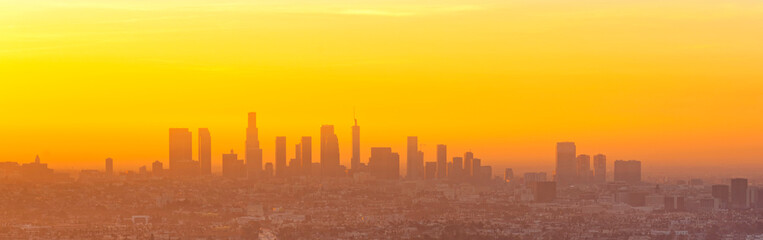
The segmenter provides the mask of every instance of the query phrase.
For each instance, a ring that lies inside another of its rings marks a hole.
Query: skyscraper
[[[354,119],[354,126],[352,126],[352,149],[351,168],[354,172],[360,170],[360,165],[361,167],[360,160],[360,128],[357,123],[357,119]]]
[[[186,128],[169,128],[169,169],[171,174],[175,176],[188,176],[193,174],[194,170],[194,162],[192,159],[192,133]]]
[[[381,179],[395,180],[399,178],[399,154],[392,152],[391,148],[387,147],[376,147],[371,149],[371,156],[368,162],[368,167],[371,175]]]
[[[712,191],[711,193],[713,198],[718,199],[723,207],[727,206],[729,201],[730,189],[729,185],[713,185],[712,187]]]
[[[617,160],[614,164],[614,180],[624,182],[631,184],[636,184],[641,182],[641,162],[634,160],[625,161],[621,160]]]
[[[338,139],[334,131],[334,125],[323,125],[321,128],[321,141],[320,145],[321,149],[321,157],[320,161],[321,165],[321,172],[322,176],[328,177],[332,177],[341,176],[339,152]]]
[[[211,154],[212,156],[211,147],[211,138],[210,133],[208,128],[198,128],[198,145],[200,169],[200,174],[207,175],[211,174]]]
[[[156,177],[163,176],[164,172],[163,171],[163,166],[162,162],[158,161],[156,161],[152,163],[152,172],[153,176],[158,176]]]
[[[107,158],[105,161],[105,174],[108,176],[113,176],[113,159],[111,158]]]
[[[730,193],[730,201],[732,209],[741,209],[748,208],[749,204],[747,195],[748,191],[748,180],[744,178],[735,178],[731,180]]]
[[[302,175],[307,176],[313,175],[312,174],[312,165],[313,167],[312,158],[312,148],[311,137],[309,136],[304,136],[301,138],[301,142],[300,144],[301,148],[301,152],[300,156],[302,159]]]
[[[262,150],[259,143],[258,136],[258,130],[256,122],[256,112],[248,112],[248,125],[246,131],[246,139],[245,143],[246,147],[246,159],[245,163],[247,171],[248,177],[252,179],[257,179],[261,175],[263,166],[262,157]]]
[[[513,169],[511,168],[506,168],[505,170],[504,181],[508,183],[513,183],[514,181],[514,176]]]
[[[464,156],[464,166],[463,170],[462,175],[464,178],[468,178],[473,175],[472,167],[473,169],[473,164],[472,162],[474,157],[472,152],[466,152]]]
[[[599,183],[605,183],[606,181],[606,156],[602,154],[598,154],[593,157],[594,170],[594,182]]]
[[[241,160],[239,160],[237,154],[236,155],[232,149],[229,154],[223,154],[222,161],[222,176],[228,178],[242,178],[246,176],[246,170],[244,167],[244,162]]]
[[[275,164],[275,176],[278,177],[286,177],[286,137],[284,136],[278,136],[280,137],[276,137],[276,141]]]
[[[418,141],[416,136],[408,136],[407,139],[407,155],[406,153],[407,161],[407,171],[406,178],[410,180],[417,180],[422,179],[423,175],[421,177],[423,165],[423,159],[419,159],[420,156],[418,148]]]
[[[303,171],[302,168],[301,147],[301,143],[300,145],[299,143],[295,145],[295,158],[291,159],[288,166],[289,170],[289,174],[287,175],[293,176],[297,176],[302,175]]]
[[[475,177],[479,177],[482,165],[481,164],[481,159],[474,158],[473,160],[472,158],[472,176]]]
[[[447,176],[447,149],[446,145],[442,144],[438,144],[440,145],[437,145],[437,178],[446,178]]]
[[[556,181],[559,187],[562,188],[571,184],[574,182],[577,174],[576,153],[576,147],[574,142],[558,142],[556,148]]]
[[[576,163],[577,178],[579,183],[587,183],[589,182],[592,175],[591,172],[590,164],[591,160],[590,156],[585,154],[582,154],[577,156],[577,165]]]
[[[429,180],[435,178],[437,174],[438,164],[437,162],[426,162],[425,165],[425,179]]]
[[[453,157],[453,166],[450,175],[452,179],[460,179],[462,176],[464,171],[463,166],[464,166],[462,157]]]

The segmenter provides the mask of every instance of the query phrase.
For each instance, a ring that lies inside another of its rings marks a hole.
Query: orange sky
[[[406,135],[419,135],[427,161],[433,161],[435,144],[447,143],[450,156],[470,149],[486,163],[500,168],[511,166],[525,170],[551,171],[556,141],[576,141],[580,153],[605,153],[612,159],[639,159],[646,166],[731,165],[760,170],[763,152],[763,3],[756,1],[679,0],[675,1],[458,0],[426,1],[313,0],[215,1],[34,0],[0,2],[0,131],[1,161],[30,162],[38,154],[55,169],[100,168],[105,157],[114,157],[117,169],[133,169],[167,157],[167,127],[194,128],[210,127],[213,141],[213,167],[218,170],[222,152],[243,152],[246,111],[257,111],[265,161],[273,160],[275,136],[285,135],[290,146],[302,135],[318,136],[320,124],[335,124],[340,142],[342,164],[349,164],[351,114],[356,107],[362,131],[363,161],[367,161],[371,146],[389,146],[403,154]]]

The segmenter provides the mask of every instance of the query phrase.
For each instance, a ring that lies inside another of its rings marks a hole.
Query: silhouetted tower
[[[472,152],[466,152],[464,155],[464,167],[462,175],[463,177],[468,178],[473,175],[473,161],[474,157]]]
[[[108,176],[112,176],[113,174],[113,159],[111,158],[107,158],[105,161],[105,174]]]
[[[249,178],[253,179],[257,179],[261,174],[263,170],[262,151],[259,144],[258,135],[258,131],[256,117],[256,112],[248,112],[248,125],[246,131],[246,139],[245,143],[246,147],[245,157],[246,159],[245,163],[247,170],[247,174]]]
[[[360,128],[357,123],[357,119],[354,119],[354,126],[352,126],[352,152],[351,165],[351,169],[355,171],[359,170],[361,165],[360,162]]]
[[[594,182],[599,183],[605,183],[606,181],[606,156],[602,154],[598,154],[593,157],[594,173]]]
[[[574,182],[577,174],[576,153],[576,148],[575,143],[571,142],[558,142],[556,148],[556,180],[558,187],[562,188],[571,184]]]
[[[321,128],[321,157],[320,161],[321,165],[321,172],[322,176],[332,176],[330,177],[340,176],[340,163],[339,152],[338,139],[334,131],[334,125],[323,125]]]
[[[303,136],[301,139],[301,144],[300,142],[301,149],[302,167],[303,175],[308,176],[312,175],[312,165],[313,167],[312,158],[312,148],[311,137],[309,136]]]
[[[447,176],[447,149],[446,145],[442,144],[438,144],[440,145],[437,145],[437,178],[446,178]]]
[[[588,183],[590,180],[592,173],[591,175],[591,170],[590,165],[591,159],[590,155],[582,154],[577,156],[577,162],[576,166],[577,174],[577,178],[579,183]]]
[[[278,136],[280,137],[276,137],[276,142],[275,165],[275,176],[278,177],[286,177],[286,137],[284,136]]]
[[[211,149],[211,138],[210,133],[208,128],[198,128],[198,145],[200,169],[201,174],[206,175],[211,175],[211,158],[212,154]]]
[[[152,163],[152,173],[153,175],[158,177],[163,175],[164,174],[163,163],[159,161],[156,161]]]
[[[416,136],[408,136],[407,139],[407,155],[406,153],[407,161],[407,171],[406,178],[410,180],[418,180],[423,178],[422,174],[423,166],[423,159],[420,159],[421,154],[419,153],[418,146],[418,141]]]
[[[371,175],[379,178],[384,179],[395,180],[399,178],[399,154],[392,152],[391,148],[385,147],[376,147],[371,149],[371,156],[368,162],[368,167]]]
[[[169,128],[169,169],[171,174],[175,176],[186,176],[192,174],[192,133],[186,128]]]
[[[748,196],[747,198],[748,190],[748,180],[744,178],[735,178],[731,180],[730,193],[730,201],[732,209],[743,209],[749,207]]]

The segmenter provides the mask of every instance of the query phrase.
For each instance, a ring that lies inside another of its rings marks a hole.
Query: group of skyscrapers
[[[256,122],[256,113],[250,112],[248,116],[248,125],[246,129],[245,152],[245,159],[239,159],[238,155],[232,151],[222,155],[222,176],[232,178],[244,178],[255,179],[269,177],[311,176],[334,177],[350,176],[356,174],[365,174],[382,179],[400,179],[400,155],[388,147],[371,147],[371,154],[366,165],[360,161],[360,129],[356,119],[352,128],[352,155],[350,161],[350,170],[340,164],[339,143],[333,125],[321,125],[320,142],[320,158],[318,163],[312,163],[312,138],[304,135],[295,147],[294,158],[287,162],[286,136],[276,136],[275,157],[274,163],[266,163],[263,169],[263,156],[258,137],[258,130]],[[405,178],[410,180],[451,178],[456,179],[483,179],[488,180],[492,178],[492,167],[483,166],[480,159],[475,159],[472,153],[468,152],[462,157],[454,157],[452,162],[447,162],[447,146],[442,144],[437,145],[437,157],[435,162],[424,162],[423,152],[419,150],[418,137],[412,136],[407,138],[407,173]],[[200,128],[198,135],[198,161],[192,159],[192,133],[186,128],[169,128],[169,176],[186,177],[211,174],[211,142],[210,133],[207,128]],[[162,164],[156,161],[153,166],[153,172],[161,172]]]
[[[593,155],[593,168],[591,168],[591,156],[586,154],[576,155],[576,146],[574,142],[558,142],[556,148],[556,169],[555,180],[559,186],[567,186],[577,184],[581,184],[602,183],[606,182],[607,162],[606,156],[602,154]],[[621,160],[614,161],[614,181],[636,184],[641,182],[641,162],[634,160],[625,161]]]

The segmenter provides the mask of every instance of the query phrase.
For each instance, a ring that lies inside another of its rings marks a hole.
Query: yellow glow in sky
[[[691,0],[655,1],[478,0],[402,1],[275,0],[255,1],[203,0],[144,0],[0,1],[0,147],[0,161],[30,162],[37,153],[54,168],[100,168],[105,157],[114,157],[117,169],[131,169],[167,158],[167,128],[176,127],[196,128],[211,128],[214,169],[219,169],[221,154],[232,149],[243,154],[246,112],[257,111],[265,162],[273,162],[275,136],[286,136],[290,146],[302,135],[318,137],[320,124],[335,124],[339,138],[342,163],[349,166],[352,113],[356,108],[362,133],[362,160],[367,161],[370,147],[389,146],[403,154],[406,135],[419,136],[427,161],[434,161],[436,143],[448,144],[449,158],[469,150],[496,169],[510,166],[551,170],[556,141],[576,141],[579,153],[608,155],[610,159],[639,159],[646,167],[684,165],[733,165],[761,168],[763,142],[763,2]]]

